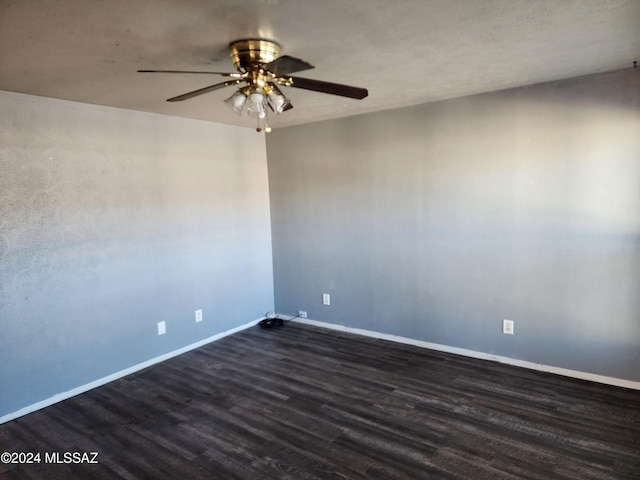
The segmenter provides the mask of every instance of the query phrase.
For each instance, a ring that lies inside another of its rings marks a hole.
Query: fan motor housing
[[[253,70],[253,67],[271,62],[280,56],[281,52],[280,45],[270,40],[260,39],[245,39],[232,42],[229,46],[230,50],[230,55],[236,68],[242,73]]]

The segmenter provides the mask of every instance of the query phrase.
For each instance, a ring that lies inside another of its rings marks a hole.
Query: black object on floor
[[[283,319],[276,317],[272,317],[274,318],[266,318],[262,320],[258,323],[260,327],[265,328],[271,328],[275,326],[281,326],[285,325]]]

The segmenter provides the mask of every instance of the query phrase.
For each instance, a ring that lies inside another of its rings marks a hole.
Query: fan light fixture
[[[267,107],[272,110],[275,114],[279,114],[291,108],[292,108],[291,102],[276,88],[269,86],[250,88],[244,87],[239,89],[224,101],[236,114],[241,115],[245,107],[249,116],[258,120],[258,131],[261,131],[260,120],[267,120]],[[265,123],[265,131],[270,132],[271,128]]]
[[[272,130],[267,124],[269,110],[279,114],[292,108],[291,102],[284,95],[279,87],[291,87],[361,100],[368,95],[368,91],[363,88],[293,76],[290,74],[315,68],[311,64],[301,59],[287,55],[281,55],[280,45],[272,40],[249,38],[235,41],[229,44],[230,55],[237,72],[188,71],[182,70],[137,70],[142,73],[196,74],[220,75],[230,79],[167,99],[170,102],[182,101],[223,88],[244,83],[245,84],[224,101],[236,114],[241,115],[246,106],[248,116],[257,119],[258,125],[256,131],[261,132],[263,124],[266,133]]]

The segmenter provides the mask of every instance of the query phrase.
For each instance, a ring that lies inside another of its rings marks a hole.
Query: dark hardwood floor
[[[627,390],[295,323],[272,329],[251,328],[99,388],[0,426],[0,451],[41,453],[40,464],[0,464],[1,479],[374,479],[532,479],[541,480],[640,479],[640,391]],[[97,463],[65,463],[64,452],[97,453]]]

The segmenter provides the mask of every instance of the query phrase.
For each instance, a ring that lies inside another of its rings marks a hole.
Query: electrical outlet
[[[323,294],[323,304],[326,305],[330,305],[330,294],[324,293]]]
[[[514,334],[514,321],[505,319],[503,321],[503,334],[507,334],[512,335]]]
[[[308,318],[307,316],[307,312],[305,311],[300,310],[298,313],[299,317],[302,318]]]
[[[201,322],[203,319],[203,313],[202,309],[199,309],[195,311],[195,322]]]
[[[164,335],[166,332],[166,323],[165,321],[161,321],[157,323],[157,329],[158,335]]]

